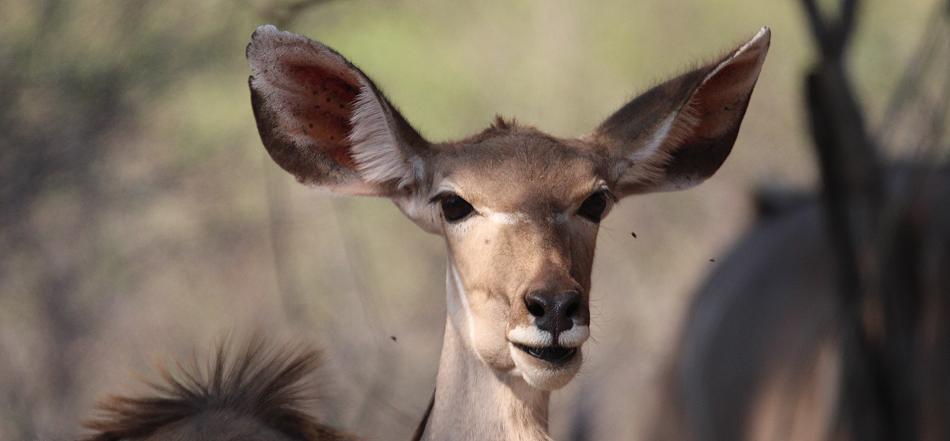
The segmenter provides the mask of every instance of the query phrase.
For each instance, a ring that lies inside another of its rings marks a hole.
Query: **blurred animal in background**
[[[256,30],[247,49],[253,108],[261,138],[273,160],[301,182],[343,194],[388,197],[423,230],[444,236],[448,254],[446,277],[446,325],[433,402],[416,436],[428,440],[547,440],[549,392],[568,384],[582,364],[581,347],[589,336],[590,315],[588,305],[595,242],[599,224],[619,199],[633,194],[684,189],[698,184],[715,173],[730,152],[769,46],[770,32],[764,27],[751,40],[714,61],[655,87],[623,106],[588,135],[572,139],[558,138],[502,118],[480,133],[456,142],[431,143],[416,132],[366,75],[332,49],[301,36],[264,25]]]
[[[86,441],[152,440],[203,441],[248,440],[266,441],[351,441],[355,438],[320,424],[309,409],[317,398],[314,376],[320,364],[318,351],[304,347],[281,346],[257,336],[250,339],[242,345],[220,343],[206,364],[201,364],[195,359],[188,368],[179,362],[176,369],[163,369],[159,380],[148,383],[151,390],[137,395],[116,395],[103,400],[99,406],[100,416],[85,423],[94,433],[82,439]]]
[[[658,422],[656,439],[705,440],[942,440],[950,437],[946,416],[950,410],[950,327],[950,166],[947,162],[947,112],[950,90],[950,1],[942,5],[924,31],[919,51],[907,68],[876,135],[866,128],[863,112],[846,72],[844,55],[855,26],[858,1],[842,0],[837,18],[823,17],[814,1],[804,0],[805,11],[819,50],[819,62],[806,73],[805,98],[822,178],[822,194],[767,189],[759,196],[760,218],[697,293],[688,312],[673,365],[667,376],[666,402]],[[899,164],[882,158],[885,145],[913,153]]]

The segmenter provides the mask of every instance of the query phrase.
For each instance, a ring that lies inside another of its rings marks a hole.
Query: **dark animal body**
[[[767,198],[760,202],[763,215],[720,264],[696,294],[685,319],[676,355],[666,379],[666,402],[657,425],[657,439],[706,440],[777,439],[859,439],[837,424],[843,364],[840,344],[843,316],[838,298],[838,266],[819,197],[798,194]],[[896,222],[902,259],[892,262],[889,270],[909,283],[901,293],[918,301],[914,345],[904,363],[916,367],[910,386],[914,392],[907,405],[918,412],[918,439],[937,440],[950,436],[944,416],[950,408],[950,383],[945,376],[950,369],[950,327],[944,318],[950,316],[950,168],[934,171],[919,166],[890,171],[895,182],[919,179],[904,212]],[[880,339],[894,329],[872,320],[863,325]],[[895,185],[888,193],[901,192]]]
[[[834,15],[823,13],[814,0],[802,0],[819,59],[804,75],[803,92],[821,179],[821,192],[760,197],[760,218],[696,294],[687,315],[667,379],[664,404],[655,434],[655,439],[704,440],[950,440],[950,324],[950,165],[940,151],[946,147],[946,104],[950,98],[945,66],[950,57],[950,1],[938,6],[923,34],[919,51],[908,67],[877,132],[867,129],[863,110],[849,78],[845,54],[856,23],[859,0],[842,0]],[[898,165],[885,158],[884,145],[914,152]]]

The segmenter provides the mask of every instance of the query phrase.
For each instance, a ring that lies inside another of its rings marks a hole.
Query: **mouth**
[[[567,348],[559,346],[531,347],[516,343],[512,343],[516,348],[524,352],[537,359],[539,359],[554,365],[562,365],[572,360],[577,353],[577,348]]]

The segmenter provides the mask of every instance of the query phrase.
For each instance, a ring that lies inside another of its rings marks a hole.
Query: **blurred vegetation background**
[[[593,337],[581,375],[554,398],[550,425],[556,440],[569,433],[578,410],[589,416],[589,440],[641,439],[646,434],[663,369],[689,296],[715,260],[750,223],[752,190],[762,184],[813,187],[816,175],[801,108],[801,74],[814,56],[799,5],[796,1],[700,0],[644,1],[318,1],[305,7],[295,1],[0,0],[0,439],[65,439],[80,432],[79,421],[90,414],[96,396],[135,384],[135,375],[172,356],[187,355],[224,334],[256,330],[318,342],[327,356],[324,412],[329,421],[372,439],[408,439],[431,396],[444,319],[444,251],[440,238],[422,232],[385,200],[335,198],[298,185],[272,163],[260,144],[250,110],[244,47],[257,24],[275,22],[334,47],[369,74],[429,140],[457,138],[485,127],[497,112],[564,137],[586,133],[638,91],[724,51],[765,25],[773,29],[772,47],[733,154],[716,177],[690,192],[646,196],[623,202],[603,224],[594,272]],[[880,122],[885,104],[937,0],[871,1],[864,5],[849,64],[872,127]]]

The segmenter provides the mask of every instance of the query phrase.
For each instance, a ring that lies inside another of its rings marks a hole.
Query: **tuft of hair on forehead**
[[[210,419],[220,419],[225,428],[236,418],[247,419],[262,428],[272,430],[292,440],[355,440],[319,423],[307,409],[317,399],[313,378],[321,364],[319,351],[300,345],[275,345],[256,334],[243,345],[232,344],[226,339],[217,345],[210,359],[203,364],[194,359],[189,366],[177,361],[173,368],[163,367],[158,380],[145,382],[150,390],[137,396],[111,395],[97,404],[98,416],[82,424],[94,432],[83,441],[113,441],[145,438],[171,426],[180,427],[190,424],[208,424]]]
[[[533,127],[520,124],[513,117],[507,119],[500,115],[495,115],[490,125],[482,131],[468,137],[463,141],[475,143],[494,137],[502,135],[519,133],[519,132],[545,135]]]
[[[510,118],[507,120],[501,115],[495,115],[495,118],[490,128],[495,130],[502,131],[507,131],[512,130],[518,127],[518,124],[515,118]]]

